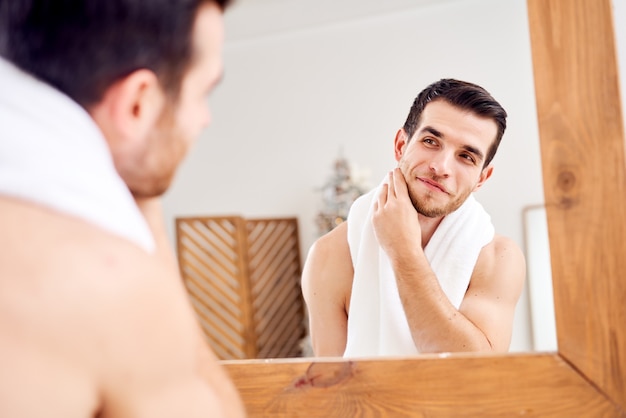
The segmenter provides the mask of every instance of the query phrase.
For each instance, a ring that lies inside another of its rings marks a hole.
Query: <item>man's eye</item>
[[[468,154],[461,154],[461,158],[468,160],[470,162],[475,163],[475,160],[472,155]]]
[[[424,138],[423,142],[429,144],[435,144],[435,141],[431,138]]]

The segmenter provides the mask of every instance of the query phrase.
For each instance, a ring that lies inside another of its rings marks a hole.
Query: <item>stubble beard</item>
[[[457,196],[445,204],[436,206],[432,201],[435,192],[426,192],[423,198],[418,198],[414,192],[409,187],[409,196],[415,210],[422,215],[429,218],[436,218],[448,215],[458,209],[465,201],[469,195],[469,193],[465,193],[464,195]]]
[[[133,159],[134,163],[125,179],[131,193],[136,198],[147,198],[161,196],[169,189],[177,168],[185,153],[183,147],[183,140],[174,120],[172,108],[165,108],[146,141],[146,145],[141,154]]]
[[[412,174],[411,170],[403,156],[398,163],[398,167],[401,170],[407,184],[409,197],[415,210],[420,214],[429,218],[436,218],[448,215],[459,208],[469,196],[470,192],[464,193],[456,196],[447,194],[450,200],[446,203],[437,205],[435,201],[437,191],[421,191],[424,197],[420,197],[418,192],[412,183],[415,181],[417,176]],[[426,177],[435,182],[440,183],[441,177],[429,174],[420,177]]]

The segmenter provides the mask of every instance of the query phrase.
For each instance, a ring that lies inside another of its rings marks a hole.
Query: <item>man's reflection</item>
[[[352,206],[347,221],[319,239],[311,248],[304,267],[302,284],[309,315],[312,344],[316,355],[355,357],[404,355],[432,352],[481,351],[503,352],[509,349],[515,307],[520,296],[526,273],[523,253],[511,239],[495,234],[490,217],[472,195],[493,173],[492,161],[506,128],[506,111],[485,89],[474,84],[452,79],[443,79],[428,86],[415,99],[404,126],[396,133],[394,151],[397,167],[389,173],[380,186],[359,198]]]

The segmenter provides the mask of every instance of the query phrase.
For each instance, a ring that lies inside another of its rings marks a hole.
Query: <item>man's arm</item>
[[[514,310],[525,280],[525,264],[522,252],[511,240],[498,236],[481,251],[463,302],[458,310],[452,305],[443,291],[424,254],[421,244],[421,231],[417,214],[410,201],[404,180],[397,170],[377,203],[374,224],[378,240],[388,255],[397,280],[398,290],[416,347],[421,352],[486,351],[507,351],[510,343]]]
[[[469,287],[459,308],[459,312],[472,321],[474,325],[483,331],[490,343],[492,351],[504,352],[508,351],[511,339],[513,322],[516,306],[522,291],[526,274],[525,258],[521,250],[511,239],[496,235],[493,241],[482,249],[472,276]]]
[[[467,291],[459,309],[454,308],[442,290],[435,276],[422,253],[409,257],[395,257],[392,261],[397,280],[399,293],[411,330],[414,341],[420,352],[491,351],[506,352],[509,346],[512,330],[513,317],[517,301],[521,292],[525,274],[524,258],[518,247],[511,241],[498,235],[493,242],[484,247],[480,254]]]
[[[303,270],[302,283],[302,288],[308,311],[310,331],[313,349],[316,356],[343,356],[345,349],[347,337],[347,316],[353,276],[353,268],[347,240],[347,223],[344,222],[316,241],[309,251]]]

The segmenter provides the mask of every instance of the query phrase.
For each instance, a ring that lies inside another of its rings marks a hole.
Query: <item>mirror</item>
[[[491,417],[516,416],[567,417],[626,417],[626,304],[626,265],[624,237],[626,233],[626,144],[619,90],[611,0],[528,0],[547,213],[554,289],[558,344],[558,352],[550,354],[512,354],[497,356],[458,354],[412,358],[365,360],[354,362],[332,359],[311,362],[311,359],[231,362],[224,363],[242,394],[251,416],[366,416]],[[624,27],[625,3],[615,0],[616,21]],[[626,39],[622,38],[620,53],[623,58]]]
[[[442,77],[455,77],[482,84],[509,112],[507,131],[496,157],[494,174],[476,196],[491,215],[497,232],[515,240],[525,250],[524,207],[544,203],[526,0],[417,0],[314,2],[307,0],[237,0],[226,14],[225,77],[211,101],[213,121],[181,169],[170,192],[165,196],[164,209],[171,227],[175,216],[242,215],[246,217],[297,216],[302,260],[318,233],[314,219],[323,202],[319,190],[332,173],[332,165],[340,153],[363,172],[374,187],[395,163],[393,159],[393,137],[405,119],[415,95],[428,84]],[[530,293],[525,290],[517,306],[511,352],[533,351]]]

